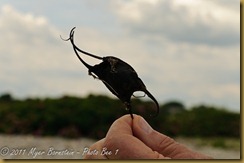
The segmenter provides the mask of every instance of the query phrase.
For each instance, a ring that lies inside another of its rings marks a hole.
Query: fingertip
[[[138,115],[136,115],[133,121],[132,127],[133,133],[133,135],[139,138],[142,137],[148,138],[148,135],[152,133],[154,130],[148,123],[144,118]]]

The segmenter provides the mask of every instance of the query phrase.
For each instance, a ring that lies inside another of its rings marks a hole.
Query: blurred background
[[[156,130],[170,136],[194,149],[218,158],[240,158],[240,2],[236,0],[231,1],[225,0],[130,0],[107,0],[102,2],[98,0],[70,0],[61,2],[57,0],[41,1],[27,1],[1,0],[0,5],[0,28],[1,32],[0,49],[0,150],[7,146],[10,150],[14,148],[33,148],[46,149],[53,145],[57,150],[69,149],[82,151],[84,147],[88,146],[96,140],[103,138],[113,121],[127,113],[122,103],[112,95],[102,83],[88,75],[87,69],[80,62],[73,51],[71,44],[60,39],[60,35],[64,38],[68,38],[70,30],[75,26],[75,41],[78,47],[99,56],[114,56],[120,58],[130,64],[137,72],[146,85],[148,90],[153,94],[160,104],[160,114],[155,118],[149,118],[150,111],[154,109],[154,105],[146,99],[132,99],[133,112],[142,115]],[[82,158],[81,154],[74,156],[40,156],[36,158]],[[0,158],[30,158],[33,156],[8,154]],[[95,64],[100,63],[83,56],[88,63]]]

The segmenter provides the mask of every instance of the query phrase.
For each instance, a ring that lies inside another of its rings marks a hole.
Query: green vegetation
[[[29,99],[21,100],[13,99],[10,94],[5,94],[0,97],[0,133],[13,134],[55,135],[66,137],[88,137],[98,139],[104,137],[111,124],[118,118],[127,113],[123,105],[119,100],[100,95],[90,95],[83,98],[66,96],[54,99],[49,98],[43,99]],[[220,108],[209,106],[205,106],[201,105],[186,109],[182,103],[176,101],[172,101],[160,106],[160,114],[154,118],[149,117],[150,111],[154,110],[154,104],[150,102],[134,99],[132,103],[133,108],[133,112],[141,115],[158,131],[170,136],[209,137],[240,137],[240,114],[230,112]],[[212,141],[213,146],[223,147],[227,145],[226,143],[220,140]]]

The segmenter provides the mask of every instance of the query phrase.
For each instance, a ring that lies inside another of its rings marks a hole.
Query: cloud
[[[239,111],[240,109],[240,82],[240,57],[239,44],[233,42],[228,44],[228,46],[222,46],[222,44],[210,45],[211,38],[206,34],[207,42],[193,42],[198,37],[202,37],[200,25],[191,27],[198,28],[200,34],[191,40],[185,39],[181,41],[173,39],[174,32],[170,31],[170,24],[163,26],[169,31],[168,35],[163,31],[155,32],[156,26],[152,25],[157,22],[151,18],[152,26],[145,24],[145,20],[154,14],[154,19],[159,19],[158,12],[169,22],[174,18],[173,13],[176,13],[175,17],[181,17],[181,28],[172,26],[172,30],[179,30],[182,36],[184,35],[184,29],[189,30],[188,24],[183,21],[197,21],[195,20],[185,20],[183,12],[180,16],[178,8],[181,4],[171,4],[169,1],[154,0],[154,1],[124,1],[112,1],[108,9],[118,10],[122,10],[124,3],[134,3],[127,11],[137,8],[138,15],[130,18],[128,12],[120,13],[116,13],[120,20],[128,26],[121,26],[122,29],[111,31],[119,33],[104,33],[100,30],[100,26],[78,26],[75,31],[75,41],[77,46],[89,52],[102,56],[107,56],[112,55],[122,59],[130,64],[138,72],[139,76],[145,83],[150,92],[157,98],[159,102],[164,102],[168,100],[175,99],[185,102],[188,106],[193,104],[206,103],[212,103],[216,105],[224,105]],[[113,97],[102,83],[87,75],[87,70],[79,61],[76,57],[69,42],[62,41],[59,36],[66,38],[70,29],[63,31],[57,26],[53,25],[48,18],[41,15],[36,15],[31,12],[25,13],[20,12],[10,5],[5,5],[0,10],[0,29],[2,33],[0,52],[0,92],[9,91],[19,97],[34,96],[58,96],[64,94],[81,95],[85,95],[89,93],[105,93]],[[137,31],[139,36],[131,33],[139,24],[144,25],[145,29]],[[97,64],[99,61],[90,59],[81,54],[89,64]],[[115,24],[106,24],[108,29]],[[226,31],[225,26],[219,31]],[[127,14],[127,18],[121,15],[122,14]],[[106,7],[102,5],[104,13]],[[158,23],[162,28],[162,21]],[[160,7],[164,12],[158,11]],[[189,11],[185,11],[187,17]],[[176,5],[176,9],[172,7]],[[218,35],[217,39],[221,39]],[[91,5],[95,8],[94,4]]]
[[[87,74],[87,70],[82,67],[75,56],[74,57],[72,49],[69,45],[69,42],[62,41],[59,36],[64,34],[50,23],[44,16],[37,16],[31,13],[23,13],[19,12],[10,5],[3,5],[0,11],[0,29],[2,32],[0,42],[1,46],[0,51],[0,72],[1,70],[0,81],[1,87],[0,92],[10,91],[19,97],[35,95],[36,96],[57,95],[68,92],[74,92],[78,94],[85,94],[89,89],[92,91],[97,89],[91,87],[88,80]],[[80,86],[85,86],[84,88],[76,89]]]
[[[36,15],[31,12],[25,13],[18,11],[10,5],[3,5],[0,9],[0,29],[2,31],[2,39],[0,39],[0,69],[1,73],[0,78],[0,92],[9,92],[18,97],[35,96],[58,96],[62,94],[85,95],[91,93],[105,93],[111,95],[101,81],[95,80],[90,76],[88,76],[88,71],[80,62],[75,55],[69,42],[65,42],[59,38],[61,34],[65,39],[68,35],[70,31],[62,31],[51,23],[47,18],[41,15]],[[101,56],[112,55],[117,46],[123,49],[133,46],[137,46],[133,41],[129,41],[126,43],[115,38],[110,38],[105,34],[101,33],[97,30],[90,28],[82,27],[78,27],[75,32],[75,40],[78,46],[83,48],[86,50]],[[101,61],[93,60],[81,54],[84,59],[89,63],[93,65],[98,63]],[[119,57],[121,58],[125,57],[123,51]]]
[[[239,44],[240,40],[240,22],[239,1],[232,1],[232,7],[227,7],[226,2],[220,3],[223,1],[196,0],[192,1],[180,0],[175,0],[169,1],[165,0],[157,1],[140,1],[136,0],[130,1],[120,0],[112,2],[114,10],[121,22],[134,36],[150,36],[165,37],[165,38],[175,42],[184,42],[194,44],[205,44],[213,46],[226,46]]]
[[[231,4],[226,1],[186,1],[182,0],[166,1],[146,1],[135,0],[131,1],[119,0],[121,1],[112,1],[112,9],[119,19],[121,24],[130,37],[140,42],[145,47],[142,47],[145,55],[138,60],[138,66],[141,71],[146,82],[150,84],[150,88],[156,91],[157,96],[164,100],[175,99],[179,99],[182,101],[187,101],[187,105],[196,104],[200,102],[205,103],[212,103],[225,104],[229,107],[234,107],[238,112],[240,105],[240,82],[240,28],[239,1],[232,1]]]

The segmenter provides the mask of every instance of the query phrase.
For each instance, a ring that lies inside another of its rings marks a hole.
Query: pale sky
[[[236,0],[132,0],[62,0],[43,0],[23,0],[19,1],[13,0],[0,0],[0,29],[1,33],[0,46],[0,94],[7,92],[18,98],[35,97],[58,97],[65,94],[77,96],[84,96],[92,93],[109,95],[113,97],[101,81],[95,80],[87,74],[87,69],[80,63],[72,49],[71,43],[60,40],[60,35],[65,38],[69,35],[70,30],[75,26],[75,40],[78,47],[92,53],[102,56],[114,56],[120,58],[128,63],[134,68],[149,90],[161,104],[171,100],[177,100],[189,107],[202,104],[224,107],[233,111],[240,112],[240,2]],[[93,64],[100,63],[92,61]]]

